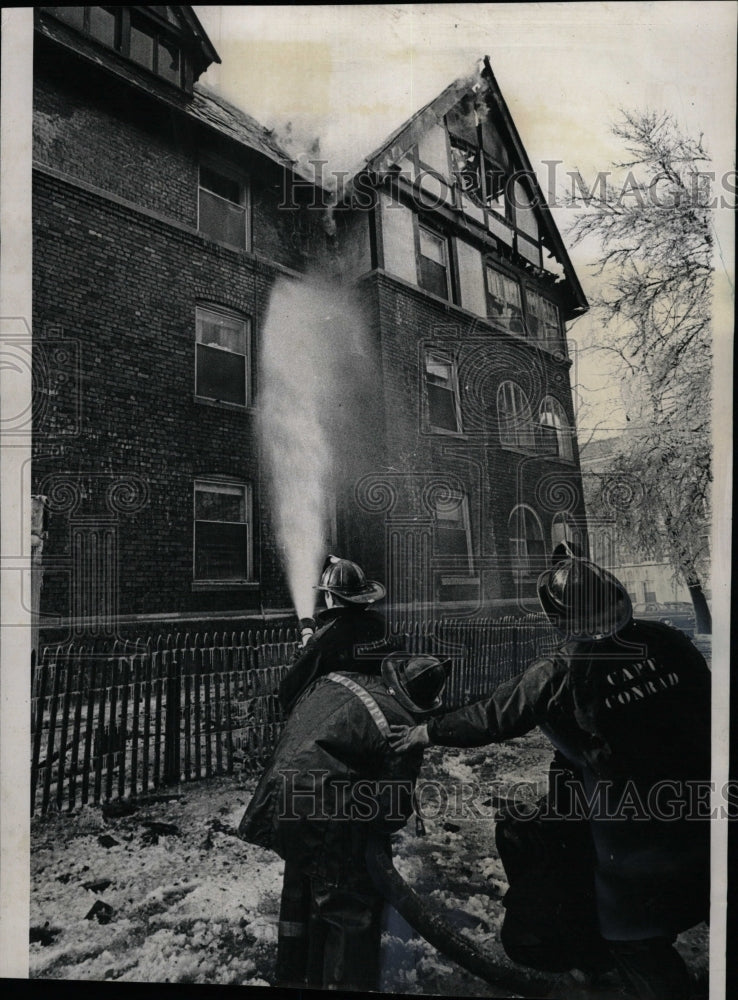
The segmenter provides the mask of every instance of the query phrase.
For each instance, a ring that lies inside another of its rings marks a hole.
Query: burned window
[[[198,206],[198,228],[201,233],[217,241],[242,250],[248,248],[248,187],[245,179],[225,168],[201,164],[199,175]]]
[[[185,60],[181,45],[172,26],[172,17],[166,16],[171,25],[165,25],[146,16],[140,9],[123,6],[98,7],[87,6],[83,7],[48,7],[43,9],[69,25],[89,35],[97,41],[167,81],[180,87],[185,85]],[[166,12],[166,8],[154,8],[160,12]]]
[[[531,410],[528,397],[519,385],[512,381],[504,381],[499,386],[497,396],[497,408],[500,443],[502,447],[517,450],[529,451],[535,449],[536,439]]]
[[[560,338],[559,314],[557,306],[530,288],[526,288],[525,296],[526,300],[526,316],[528,329],[531,335],[539,340],[550,343],[557,342]]]
[[[546,567],[546,552],[544,538],[540,520],[532,508],[521,504],[514,508],[509,519],[509,541],[512,573],[514,581],[518,583],[534,581]]]
[[[234,314],[199,306],[196,311],[196,381],[195,394],[199,397],[244,406],[250,404],[250,328],[247,320]]]
[[[194,496],[194,579],[198,581],[219,582],[245,582],[251,579],[252,551],[251,498],[249,485],[198,479],[195,483]]]
[[[456,366],[454,360],[432,352],[427,352],[425,358],[426,423],[431,429],[450,432],[461,432],[461,423]]]
[[[490,319],[507,331],[518,334],[525,333],[520,285],[516,280],[487,265],[486,270],[487,300],[487,314]]]
[[[446,299],[450,298],[450,290],[448,252],[448,243],[446,239],[423,225],[418,225],[419,241],[419,284],[424,289]]]

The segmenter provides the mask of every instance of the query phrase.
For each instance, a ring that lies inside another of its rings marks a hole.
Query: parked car
[[[693,607],[689,602],[656,602],[638,603],[633,606],[633,613],[635,618],[655,620],[671,625],[679,629],[689,636],[693,636],[695,632],[695,617]]]

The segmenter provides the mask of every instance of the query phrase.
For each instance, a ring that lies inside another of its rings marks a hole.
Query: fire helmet
[[[572,638],[601,639],[620,632],[632,619],[632,604],[626,589],[615,576],[587,559],[574,557],[562,558],[560,554],[551,568],[540,575],[537,586],[539,601],[550,621],[560,630]]]
[[[373,580],[368,580],[363,570],[355,562],[329,555],[326,560],[317,590],[329,592],[342,600],[352,604],[370,604],[383,599],[386,593],[386,588],[380,582]]]
[[[395,652],[384,658],[381,667],[382,677],[390,692],[402,706],[415,715],[427,715],[438,709],[442,703],[442,692],[446,682],[450,660],[442,661],[432,655]]]

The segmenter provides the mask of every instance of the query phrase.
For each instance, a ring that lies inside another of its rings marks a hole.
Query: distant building
[[[170,621],[176,627],[289,612],[289,599],[265,490],[255,427],[260,332],[274,281],[319,260],[358,289],[374,341],[381,430],[360,454],[348,445],[326,545],[386,577],[394,603],[440,614],[517,607],[534,596],[534,583],[556,541],[586,529],[570,384],[565,324],[588,306],[489,64],[476,81],[452,85],[393,134],[340,191],[334,235],[323,224],[325,197],[258,122],[196,82],[218,56],[191,7],[35,7],[34,182],[34,350],[36,397],[33,492],[46,498],[48,529],[43,552],[42,626],[69,628],[72,635],[113,635],[121,624],[141,632]]]

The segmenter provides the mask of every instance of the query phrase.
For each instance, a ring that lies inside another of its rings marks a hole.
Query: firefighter
[[[301,694],[315,679],[333,670],[354,671],[379,675],[383,656],[394,650],[394,646],[383,642],[386,630],[385,618],[372,607],[386,596],[385,587],[380,582],[367,579],[362,569],[352,561],[329,555],[326,559],[317,589],[325,594],[326,609],[318,615],[318,629],[308,640],[295,662],[279,684],[279,700],[283,710],[289,713]]]
[[[411,813],[414,788],[422,758],[420,747],[398,755],[389,746],[390,725],[410,725],[440,708],[447,667],[435,657],[396,652],[383,659],[380,675],[332,671],[316,679],[294,705],[274,754],[239,825],[239,834],[247,841],[276,851],[285,861],[285,877],[280,914],[276,978],[280,986],[370,990],[378,987],[380,933],[383,902],[367,870],[366,849],[370,837],[390,854],[389,834],[403,827]]]
[[[549,796],[549,817],[564,816],[575,840],[583,826],[588,837],[565,856],[581,866],[589,855],[593,928],[572,935],[578,939],[562,946],[575,955],[577,942],[602,940],[610,957],[642,1000],[687,1000],[690,987],[686,966],[672,945],[677,934],[709,917],[709,831],[703,795],[710,779],[710,673],[702,656],[685,635],[662,623],[633,620],[630,597],[617,578],[588,560],[560,552],[553,567],[539,576],[538,596],[545,613],[565,637],[554,653],[539,659],[520,675],[498,687],[489,698],[411,728],[393,730],[392,745],[403,753],[432,744],[470,748],[521,736],[539,726],[556,748],[553,787],[559,786],[559,801]],[[528,899],[529,913],[507,911],[520,933],[511,928],[508,954],[525,964],[556,969],[552,948],[527,953],[523,941],[527,919],[528,940],[535,944],[536,892],[545,893],[542,881],[516,897]],[[518,874],[539,863],[543,847],[515,857],[515,878],[508,869],[514,835],[508,817],[497,827],[497,845],[508,875],[513,904]],[[518,824],[519,845],[532,844],[535,825]],[[536,832],[551,844],[550,826],[540,821]],[[562,896],[573,879],[564,874],[556,881]],[[548,927],[553,939],[563,926]]]

